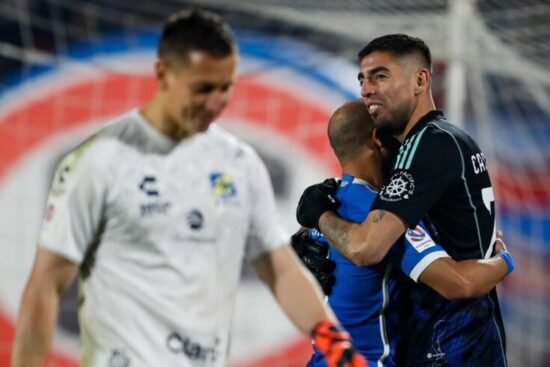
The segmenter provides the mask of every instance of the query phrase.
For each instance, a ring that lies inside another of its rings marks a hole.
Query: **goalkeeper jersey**
[[[138,110],[134,110],[109,124],[66,156],[58,166],[48,198],[48,206],[39,241],[39,246],[81,265],[81,299],[79,313],[83,347],[82,362],[83,367],[225,366],[234,301],[243,259],[251,260],[288,242],[288,236],[279,221],[271,185],[266,168],[253,150],[215,124],[206,131],[177,143],[159,133],[143,118]]]
[[[375,266],[365,267],[358,267],[330,246],[329,255],[336,263],[335,275],[336,281],[331,294],[328,298],[328,302],[344,327],[352,335],[354,345],[360,353],[366,357],[370,366],[394,366],[401,365],[397,359],[405,356],[401,349],[401,336],[406,333],[408,302],[407,289],[411,287],[404,275],[417,282],[422,272],[434,261],[448,255],[438,244],[434,243],[426,229],[421,224],[413,229],[409,229],[401,241],[394,246],[385,260]],[[356,222],[364,222],[377,195],[365,181],[345,174],[335,196],[341,203],[338,213],[344,218]],[[321,354],[316,350],[308,366],[327,366]],[[309,233],[315,239],[326,242],[324,236],[314,229]]]

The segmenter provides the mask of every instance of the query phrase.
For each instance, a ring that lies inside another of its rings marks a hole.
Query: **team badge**
[[[393,202],[409,199],[414,192],[415,188],[415,182],[411,174],[405,171],[398,171],[393,174],[389,183],[384,187],[380,193],[380,198],[383,200]]]
[[[224,199],[230,198],[236,196],[236,189],[232,177],[226,174],[222,173],[211,173],[210,176],[211,185],[214,193],[216,197]]]

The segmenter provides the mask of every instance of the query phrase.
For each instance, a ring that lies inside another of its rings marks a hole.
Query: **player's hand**
[[[312,332],[312,338],[317,348],[324,356],[327,363],[328,367],[367,367],[365,359],[353,347],[350,334],[341,327],[328,320],[317,323]]]
[[[507,247],[505,243],[504,242],[504,236],[502,231],[498,230],[496,236],[496,241],[493,255],[497,255],[501,253],[502,252],[507,251]]]
[[[515,262],[510,252],[508,252],[507,247],[503,240],[503,232],[499,230],[496,237],[497,237],[494,249],[494,256],[501,256],[505,261],[507,265],[508,269],[508,275],[514,271],[515,267]]]
[[[302,226],[310,228],[318,228],[318,223],[322,214],[327,211],[336,211],[340,205],[340,204],[335,198],[336,191],[339,186],[339,182],[335,178],[331,178],[319,183],[308,187],[303,193],[299,201],[296,214],[297,216],[297,220]]]
[[[304,229],[299,231],[291,237],[291,244],[294,250],[302,262],[315,277],[322,289],[325,295],[330,295],[335,282],[335,277],[333,273],[336,265],[334,261],[328,258],[327,259],[329,249],[327,244],[313,239],[308,235],[309,231]]]

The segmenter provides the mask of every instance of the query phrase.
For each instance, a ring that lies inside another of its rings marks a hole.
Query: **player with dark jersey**
[[[488,258],[491,254],[496,238],[494,197],[486,161],[478,146],[469,136],[446,121],[442,113],[436,110],[429,113],[420,120],[409,133],[400,151],[389,183],[384,188],[371,208],[390,211],[400,216],[410,225],[415,225],[427,212],[434,237],[454,259]],[[412,313],[409,321],[411,325],[409,339],[414,341],[408,351],[407,361],[412,365],[442,360],[457,366],[497,366],[505,364],[505,341],[503,324],[495,289],[487,295],[471,301],[450,302],[426,286],[419,284],[412,292]],[[465,349],[472,353],[463,353]]]
[[[410,227],[414,227],[423,216],[427,216],[436,239],[454,259],[485,258],[492,255],[495,241],[495,212],[494,197],[485,158],[476,144],[468,135],[445,121],[441,112],[436,110],[431,93],[431,57],[429,49],[421,39],[401,34],[381,36],[371,42],[358,54],[361,62],[359,76],[363,100],[376,126],[390,132],[402,145],[389,182],[383,189],[365,221],[359,224],[346,221],[336,215],[338,204],[333,198],[336,188],[321,184],[312,186],[305,191],[298,206],[297,215],[300,224],[319,228],[333,246],[357,264],[364,266],[380,262],[398,238]],[[406,365],[417,366],[506,366],[504,329],[495,290],[487,296],[472,301],[450,302],[423,286],[417,286],[413,295],[414,311],[411,321],[412,331]]]

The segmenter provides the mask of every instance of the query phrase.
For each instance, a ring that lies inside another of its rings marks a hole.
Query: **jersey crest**
[[[223,199],[227,199],[236,196],[237,191],[232,177],[224,173],[217,172],[210,174],[210,179],[212,188],[214,193],[217,198]]]

